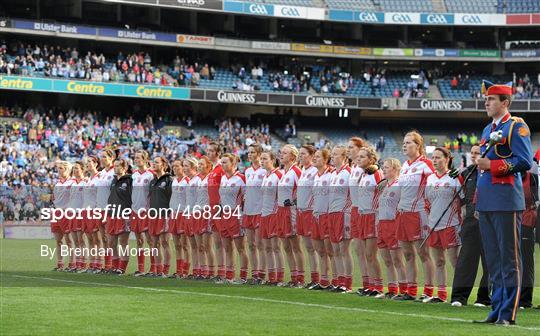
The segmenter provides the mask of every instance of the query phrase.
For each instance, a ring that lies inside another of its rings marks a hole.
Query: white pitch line
[[[59,282],[99,286],[110,287],[115,287],[133,289],[147,291],[164,292],[189,295],[215,297],[253,301],[282,304],[337,310],[369,313],[376,314],[381,314],[406,317],[445,321],[460,322],[470,323],[473,321],[460,318],[456,318],[421,314],[406,313],[351,307],[336,306],[283,300],[280,300],[258,297],[238,296],[232,295],[198,292],[180,290],[157,288],[132,286],[107,283],[69,280],[44,277],[38,277],[18,275],[12,275],[13,277],[53,281]],[[509,328],[521,329],[533,331],[540,331],[540,328],[515,325]]]

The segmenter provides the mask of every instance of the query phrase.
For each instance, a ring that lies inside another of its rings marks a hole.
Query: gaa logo
[[[283,16],[294,17],[300,17],[300,14],[297,8],[291,7],[284,7],[282,8],[281,9],[281,13]]]
[[[253,4],[249,6],[249,12],[255,14],[264,15],[268,15],[268,12],[265,6],[263,5],[262,5]]]
[[[364,22],[379,22],[379,21],[377,17],[374,13],[361,12],[358,17],[359,21]]]
[[[427,15],[426,19],[428,23],[433,24],[447,24],[448,22],[444,16],[443,15],[431,14],[429,15]]]
[[[462,23],[473,24],[481,24],[482,22],[481,18],[477,15],[463,15],[461,19]]]
[[[412,23],[412,20],[410,16],[406,14],[394,14],[392,17],[392,21],[398,23]]]

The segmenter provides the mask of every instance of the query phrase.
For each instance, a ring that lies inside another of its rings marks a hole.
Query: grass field
[[[409,302],[399,302],[360,297],[353,295],[261,286],[235,286],[183,280],[136,278],[128,276],[92,275],[51,272],[55,261],[38,256],[40,244],[52,245],[53,241],[0,239],[0,300],[0,335],[58,335],[115,334],[160,335],[167,334],[210,335],[295,335],[299,334],[318,335],[330,334],[405,335],[540,335],[540,310],[519,311],[517,326],[507,328],[471,324],[470,320],[486,318],[488,310],[471,306],[456,308],[446,304],[431,305]],[[540,252],[537,248],[537,285],[540,266]],[[540,288],[536,287],[535,304],[540,304]]]

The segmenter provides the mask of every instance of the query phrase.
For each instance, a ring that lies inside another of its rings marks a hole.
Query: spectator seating
[[[250,0],[246,2],[262,3],[273,4],[284,5],[295,6],[310,7],[314,7],[317,5],[315,4],[314,4],[313,0]]]
[[[377,2],[379,3],[382,11],[387,12],[422,12],[426,13],[430,12],[434,12],[433,6],[431,0],[378,0]]]
[[[478,0],[474,1],[464,0],[445,0],[446,7],[448,12],[463,13],[498,13],[502,9],[498,5],[498,0]]]
[[[369,11],[373,12],[379,9],[372,0],[325,0],[329,8],[334,9],[352,10]]]
[[[537,0],[506,0],[506,13],[536,13],[540,12],[540,2]]]

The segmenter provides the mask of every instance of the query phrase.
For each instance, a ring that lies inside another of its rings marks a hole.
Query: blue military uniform
[[[515,322],[519,303],[522,271],[520,246],[522,213],[525,208],[525,202],[521,174],[529,170],[532,164],[532,156],[530,131],[523,119],[516,117],[511,117],[508,112],[497,125],[489,124],[483,131],[481,141],[481,149],[483,153],[486,149],[492,132],[502,131],[502,140],[490,150],[486,157],[491,160],[491,166],[489,171],[479,171],[477,183],[477,190],[476,209],[479,213],[480,229],[490,277],[493,286],[492,299],[492,310],[486,319],[492,322],[501,321]],[[491,93],[487,94],[504,94],[502,93]]]

